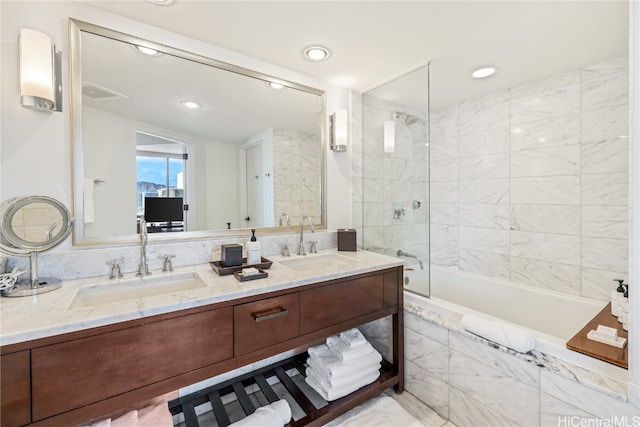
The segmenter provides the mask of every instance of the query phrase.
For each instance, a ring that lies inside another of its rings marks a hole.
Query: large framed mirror
[[[73,183],[74,245],[132,242],[137,239],[140,218],[144,216],[149,226],[150,240],[170,240],[247,234],[247,229],[258,228],[258,233],[281,232],[295,225],[303,215],[308,215],[320,227],[326,226],[325,179],[325,95],[322,90],[295,83],[92,24],[70,19],[70,29]]]

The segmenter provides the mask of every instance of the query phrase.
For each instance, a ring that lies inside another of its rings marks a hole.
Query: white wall
[[[0,193],[3,200],[9,197],[26,194],[43,194],[56,198],[71,207],[70,113],[68,55],[68,18],[72,17],[210,57],[298,83],[326,90],[327,113],[348,106],[348,90],[315,80],[295,72],[273,65],[221,48],[75,2],[36,1],[2,1],[0,5],[1,11],[2,77],[1,180]],[[43,113],[24,109],[19,104],[17,38],[21,27],[32,28],[49,34],[63,56],[63,113]],[[328,229],[347,226],[351,223],[350,195],[351,181],[350,153],[335,154],[328,152],[327,157],[327,173]],[[72,246],[70,240],[55,251],[67,250]]]
[[[137,206],[136,199],[136,129],[136,123],[121,116],[114,115],[92,107],[85,107],[83,112],[84,152],[84,178],[103,181],[94,185],[95,222],[85,224],[85,237],[105,237],[117,235],[135,234]]]
[[[201,189],[199,184],[200,197],[206,198],[206,207],[205,218],[199,218],[198,224],[206,224],[206,229],[226,229],[226,222],[231,222],[232,229],[243,225],[236,222],[239,215],[236,201],[238,193],[236,183],[237,179],[236,164],[237,149],[234,145],[217,143],[206,144],[206,164],[202,165],[205,176],[206,188]]]

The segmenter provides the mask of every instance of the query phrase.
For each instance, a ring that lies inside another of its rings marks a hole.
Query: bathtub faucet
[[[424,268],[424,264],[422,260],[422,259],[415,255],[406,252],[400,249],[396,252],[398,257],[403,257],[415,259],[419,264],[421,270],[425,269]]]

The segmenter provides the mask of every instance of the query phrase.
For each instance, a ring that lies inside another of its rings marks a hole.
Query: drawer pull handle
[[[278,307],[276,308],[270,309],[258,312],[252,313],[251,314],[255,321],[256,322],[264,321],[282,316],[288,314],[288,310],[282,307]]]

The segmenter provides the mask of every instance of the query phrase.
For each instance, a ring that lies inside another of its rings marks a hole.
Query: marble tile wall
[[[429,188],[428,183],[428,151],[426,135],[426,112],[408,110],[406,107],[378,98],[366,93],[362,98],[362,115],[365,126],[362,138],[362,154],[354,152],[354,177],[362,177],[362,188],[358,190],[359,199],[353,199],[362,208],[363,238],[362,247],[394,256],[398,249],[415,254],[423,260],[428,260],[428,238],[429,234],[428,213]],[[391,153],[383,153],[384,121],[393,121],[397,111],[409,113],[418,119],[414,124],[407,125],[401,120],[395,120],[395,151]],[[397,209],[402,213],[398,216],[394,214]],[[361,157],[362,164],[356,157]]]
[[[300,218],[304,215],[310,216],[315,225],[321,223],[321,198],[319,180],[321,164],[318,160],[322,154],[318,140],[319,136],[280,129],[273,129],[273,154],[274,170],[279,171],[274,176],[274,201],[275,217],[273,226],[278,226],[280,214],[285,212],[291,220]]]
[[[627,57],[599,63],[440,109],[431,113],[431,262],[435,265],[476,273],[527,285],[607,301],[614,278],[627,278],[628,254],[628,70]]]
[[[41,276],[54,277],[63,280],[70,280],[89,277],[100,277],[106,279],[110,272],[107,261],[123,257],[122,271],[126,276],[137,272],[140,256],[140,250],[138,246],[111,246],[107,248],[97,247],[92,249],[74,250],[65,249],[62,246],[38,255],[38,269]],[[240,244],[244,247],[245,243],[249,241],[250,234],[247,230],[246,236],[226,237],[184,241],[162,242],[150,242],[147,248],[147,258],[150,270],[160,270],[162,266],[162,255],[171,254],[175,255],[173,262],[174,267],[206,263],[212,260],[219,260],[221,255],[221,245],[235,243]],[[261,235],[259,229],[256,235],[261,244],[262,255],[266,257],[280,254],[283,243],[287,243],[292,252],[299,238],[298,233],[288,233]],[[318,250],[337,247],[337,235],[335,231],[317,230],[313,238],[318,241],[317,246]],[[28,270],[28,257],[12,257],[7,258],[7,270],[17,267],[21,270]]]
[[[625,400],[626,384],[602,377],[584,369],[539,353],[525,355],[502,348],[496,348],[486,341],[444,321],[432,313],[407,303],[405,310],[405,389],[444,418],[459,426],[475,425],[498,426],[537,426],[602,425],[606,422],[626,422],[628,426],[640,421],[640,409]],[[361,331],[383,355],[388,350],[390,337],[390,324],[383,319],[364,326]]]

